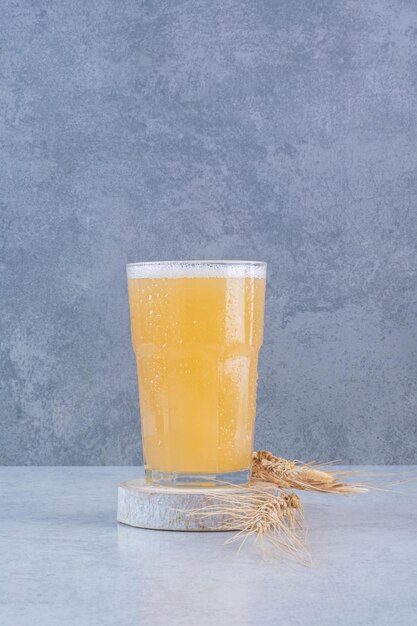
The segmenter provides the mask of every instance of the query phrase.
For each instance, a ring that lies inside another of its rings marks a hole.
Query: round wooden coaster
[[[205,489],[191,488],[162,487],[148,484],[143,478],[126,481],[120,485],[118,491],[118,508],[117,521],[131,526],[150,529],[184,531],[224,531],[225,516],[221,515],[211,516],[207,519],[203,519],[190,515],[190,511],[213,505],[213,498],[207,498],[209,494],[213,495],[226,492],[236,494],[248,494],[248,488],[240,487],[204,488]],[[274,485],[262,482],[262,488],[274,491],[278,491]]]

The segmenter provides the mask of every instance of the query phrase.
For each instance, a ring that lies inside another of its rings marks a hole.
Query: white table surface
[[[235,545],[222,545],[229,535],[224,533],[180,533],[137,529],[116,524],[117,487],[120,482],[140,475],[140,468],[124,467],[0,467],[0,622],[2,626],[38,625],[115,626],[152,625],[204,626],[265,625],[306,626],[415,626],[417,622],[417,480],[394,487],[396,493],[375,491],[369,494],[345,497],[304,493],[305,512],[314,567],[306,568],[295,563],[264,562],[255,548],[245,547],[238,557]],[[417,474],[415,468],[366,468],[369,471],[388,472],[411,469]]]

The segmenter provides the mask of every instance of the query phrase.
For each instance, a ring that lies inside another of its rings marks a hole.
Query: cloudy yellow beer
[[[144,458],[147,479],[156,483],[177,485],[210,484],[224,480],[233,483],[245,483],[249,480],[255,418],[258,352],[263,340],[263,327],[266,265],[262,263],[236,262],[166,262],[128,265],[128,283],[132,338],[137,363]]]

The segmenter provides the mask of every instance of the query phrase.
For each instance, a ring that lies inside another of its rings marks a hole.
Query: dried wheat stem
[[[346,483],[342,479],[351,476],[354,472],[329,470],[327,464],[308,463],[304,464],[295,460],[289,460],[278,457],[267,451],[262,450],[253,453],[252,466],[252,477],[267,482],[271,482],[284,489],[290,488],[295,489],[344,494],[364,492],[368,489],[358,483]]]
[[[274,555],[281,551],[306,564],[310,561],[306,549],[303,525],[303,511],[300,499],[296,494],[279,490],[272,492],[254,483],[247,487],[242,487],[241,493],[229,493],[226,488],[223,493],[207,494],[209,502],[205,507],[188,512],[189,515],[203,519],[214,517],[221,520],[221,530],[239,530],[234,536],[228,539],[226,543],[241,541],[241,547],[248,538],[254,536],[260,543],[265,556],[269,547],[273,549]],[[219,528],[217,522],[215,528]]]

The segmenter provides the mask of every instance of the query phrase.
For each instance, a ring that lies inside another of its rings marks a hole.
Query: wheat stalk
[[[254,537],[256,541],[260,543],[264,556],[268,554],[268,547],[272,547],[274,556],[282,552],[286,553],[297,560],[305,564],[309,564],[309,556],[306,549],[305,534],[303,527],[303,510],[300,498],[292,492],[285,492],[279,489],[273,491],[260,484],[252,483],[248,487],[244,487],[231,491],[227,489],[220,493],[207,493],[208,504],[201,508],[188,511],[186,514],[206,520],[213,518],[217,519],[212,529],[229,531],[238,530],[226,543],[241,541],[240,549],[249,537]]]
[[[252,464],[252,477],[267,482],[271,482],[284,489],[290,488],[295,489],[344,494],[365,492],[369,490],[359,483],[347,483],[342,479],[352,476],[353,472],[345,471],[329,470],[327,464],[309,463],[304,463],[294,460],[288,460],[274,455],[268,451],[262,450],[253,453]]]
[[[275,456],[271,452],[262,450],[253,453],[252,466],[252,483],[248,486],[236,487],[232,490],[227,489],[207,492],[206,496],[208,504],[201,508],[183,512],[189,515],[205,520],[213,519],[213,525],[205,530],[239,531],[225,542],[241,541],[240,549],[249,537],[253,537],[261,546],[265,557],[270,546],[274,556],[285,553],[306,565],[311,562],[306,546],[303,509],[300,497],[288,489],[297,489],[340,494],[359,493],[369,491],[361,483],[345,483],[344,479],[352,476],[354,472],[329,469],[328,464],[304,463]]]

